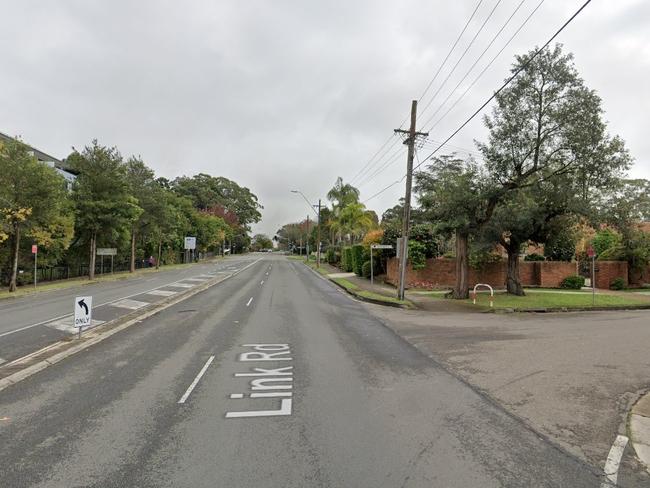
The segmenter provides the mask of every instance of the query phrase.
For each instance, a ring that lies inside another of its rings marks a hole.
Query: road
[[[197,285],[204,281],[221,273],[226,274],[235,272],[250,263],[254,258],[237,256],[222,260],[200,263],[184,268],[162,269],[156,272],[114,281],[105,281],[78,287],[38,293],[30,296],[0,301],[0,364],[6,363],[74,334],[75,330],[72,324],[71,312],[75,296],[86,295],[93,295],[93,313],[94,323],[99,324],[119,317],[134,310]]]
[[[599,471],[546,441],[395,335],[362,305],[354,301],[300,263],[269,255],[231,278],[9,388],[0,392],[0,478],[6,487],[306,487],[587,487],[600,486]]]

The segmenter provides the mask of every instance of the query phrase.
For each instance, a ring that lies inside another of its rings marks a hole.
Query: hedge
[[[353,270],[352,247],[344,247],[341,251],[341,269],[346,272],[350,272]]]
[[[363,275],[362,274],[362,268],[364,260],[364,246],[359,244],[351,246],[352,262],[352,271],[359,276]]]

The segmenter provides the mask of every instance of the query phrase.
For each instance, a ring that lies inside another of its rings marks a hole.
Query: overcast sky
[[[313,201],[324,196],[339,175],[350,181],[407,116],[411,100],[420,97],[476,6],[478,0],[322,1],[227,1],[24,0],[2,3],[0,94],[0,132],[19,136],[39,149],[61,158],[97,137],[102,144],[118,146],[124,156],[139,154],[160,175],[170,178],[202,172],[228,177],[256,193],[264,207],[263,220],[254,229],[271,235],[284,223],[305,218],[310,208],[290,189],[300,189]],[[589,86],[601,94],[610,131],[623,137],[636,161],[632,175],[650,178],[650,140],[647,121],[650,110],[650,2],[639,0],[594,0],[559,38],[566,50],[574,52],[576,65]],[[453,90],[521,0],[502,0],[456,69],[450,72],[498,0],[484,0],[449,60],[420,105],[421,110],[440,87],[438,95],[419,118],[422,131],[430,128],[502,47],[540,0],[526,0],[482,59],[429,124],[424,124]],[[584,0],[546,0],[518,35],[453,110],[431,132],[430,139],[439,141],[445,138],[492,93],[507,75],[513,56],[542,44],[582,4]],[[406,158],[401,155],[373,179],[359,177],[363,201],[404,174]],[[473,140],[485,138],[479,119],[466,127],[450,144],[475,152]],[[402,183],[366,203],[379,213],[395,204],[404,190]],[[380,168],[400,146],[389,141],[387,156],[372,168]],[[431,151],[429,144],[420,150],[421,158]]]

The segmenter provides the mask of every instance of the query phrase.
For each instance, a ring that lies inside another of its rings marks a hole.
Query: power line
[[[483,22],[478,30],[456,63],[433,95],[432,97],[422,110],[420,114],[424,114],[428,108],[433,102],[447,82],[456,69],[486,25],[501,2],[503,0],[497,0],[494,6],[486,18]]]
[[[356,179],[357,183],[370,173],[376,166],[380,164],[396,144],[400,142],[400,138],[394,133],[387,141],[388,142],[395,136],[392,144],[388,145],[379,158],[374,161],[371,165],[367,165],[367,169],[361,172],[354,178],[350,181],[351,185]],[[387,144],[385,142],[384,146]]]
[[[373,155],[361,169],[351,178],[351,182],[355,180],[368,166],[374,159],[390,141],[395,135],[394,132],[381,146]]]
[[[420,103],[432,85],[435,81],[454,50],[465,32],[470,23],[473,19],[475,15],[483,0],[479,0],[472,13],[452,46],[443,61],[430,81],[426,87],[424,91],[418,100]],[[405,123],[403,121],[400,127]]]
[[[362,187],[371,181],[377,176],[384,171],[390,166],[397,162],[403,154],[404,148],[400,146],[396,152],[391,155],[391,156],[381,167],[376,169],[374,173],[368,177],[365,181],[358,183],[358,187]]]
[[[443,101],[434,112],[434,113],[429,116],[425,122],[420,125],[425,126],[434,118],[465,80],[498,38],[510,22],[526,1],[527,0],[521,0],[512,13],[506,20],[501,27],[492,38],[485,48],[466,72],[465,74],[457,84],[450,92],[448,96]]]
[[[438,125],[465,96],[478,81],[505,49],[514,39],[546,0],[541,0],[520,26],[513,34],[504,45],[490,61],[460,96],[447,110],[431,127],[430,131]]]
[[[435,150],[425,158],[425,161],[435,154],[442,146],[448,142],[488,105],[509,83],[513,81],[516,76],[529,66],[532,61],[570,24],[591,1],[592,0],[587,0],[551,37],[541,48],[538,48],[536,52],[512,75],[505,82],[459,127]],[[415,169],[423,163],[420,163]]]
[[[417,169],[429,159],[446,144],[472,120],[509,84],[525,69],[529,66],[532,61],[569,25],[586,7],[593,0],[587,0],[545,43],[542,47],[538,48],[533,55],[490,96],[478,109],[430,154],[413,169],[414,171]],[[364,203],[374,198],[402,180],[397,180],[386,188],[376,193],[364,201]]]
[[[426,87],[419,100],[421,101],[437,78],[443,68],[459,42],[484,0],[479,0],[469,18],[466,22],[461,32],[458,36],[434,75]],[[355,174],[350,181],[352,182],[357,178],[368,168],[377,165],[378,161],[372,164],[370,164],[390,141],[393,136],[396,134],[393,132],[377,151],[366,163],[360,171]],[[401,128],[408,119],[407,115],[399,126]]]

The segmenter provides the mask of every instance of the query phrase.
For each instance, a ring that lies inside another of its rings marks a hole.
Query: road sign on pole
[[[37,262],[38,246],[35,244],[33,244],[31,250],[34,255],[34,276],[33,278],[34,284],[35,289],[37,285]]]
[[[117,248],[97,248],[96,253],[96,255],[101,256],[115,256],[117,253]]]
[[[372,243],[371,248],[376,249],[392,249],[393,247],[392,245],[378,244],[373,244]]]
[[[92,321],[92,296],[83,296],[79,297],[76,297],[74,301],[74,326],[78,328],[79,332],[79,338],[81,335],[82,329],[91,327]]]
[[[194,250],[196,247],[196,237],[189,236],[184,238],[184,249],[189,250]]]

